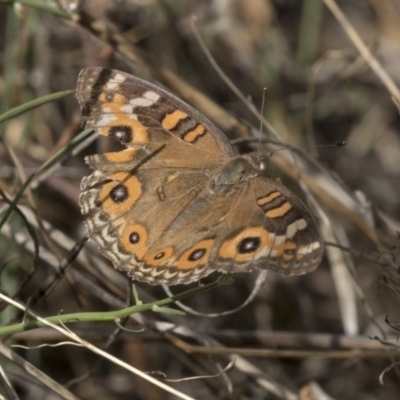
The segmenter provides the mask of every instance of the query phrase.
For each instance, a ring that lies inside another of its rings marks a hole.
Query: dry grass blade
[[[75,396],[61,385],[53,380],[49,376],[45,374],[39,369],[8,348],[4,343],[0,343],[0,353],[25,371],[27,375],[29,375],[33,377],[40,382],[46,387],[58,394],[61,398],[69,400],[78,400],[79,398]],[[6,301],[6,296],[1,295],[2,299]]]
[[[190,400],[193,398],[184,394],[154,379],[146,374],[127,364],[100,349],[85,341],[71,331],[66,329],[65,327],[60,327],[45,320],[6,296],[0,293],[0,298],[17,308],[24,311],[31,317],[38,320],[46,326],[50,326],[72,340],[89,350],[99,355],[121,367],[126,369],[132,373],[137,375],[146,380],[181,399]],[[6,355],[8,353],[4,351]],[[70,397],[71,399],[76,397]]]
[[[397,85],[374,56],[372,54],[346,17],[338,6],[335,0],[324,0],[324,2],[337,19],[348,36],[364,58],[367,63],[386,87],[389,92],[396,100],[396,102],[400,102],[400,92]]]
[[[13,387],[4,370],[2,366],[0,364],[0,385],[3,390],[6,394],[8,399],[11,400],[19,400],[19,397]]]

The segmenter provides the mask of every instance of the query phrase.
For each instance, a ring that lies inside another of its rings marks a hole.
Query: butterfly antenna
[[[311,148],[321,148],[338,147],[342,147],[347,145],[346,141],[343,140],[343,141],[336,143],[320,145],[314,145],[304,146],[304,148],[303,149],[299,149],[295,147],[289,145],[282,147],[274,149],[273,152],[284,150],[292,150],[300,153],[308,150]],[[276,142],[270,141],[269,143],[275,144],[277,145],[281,144],[280,142]]]

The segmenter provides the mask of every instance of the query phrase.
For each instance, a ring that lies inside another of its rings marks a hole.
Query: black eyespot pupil
[[[196,261],[202,258],[206,252],[206,250],[204,249],[197,249],[191,253],[188,258],[189,261]]]
[[[131,142],[132,138],[132,130],[130,126],[114,126],[110,128],[109,133],[110,136],[113,136],[122,143],[126,143]]]
[[[243,239],[239,244],[238,243],[237,249],[240,254],[250,253],[255,251],[260,247],[261,243],[261,241],[259,237],[251,237]]]
[[[129,236],[129,241],[133,244],[135,244],[139,242],[140,238],[139,234],[136,232],[132,232]]]
[[[161,252],[157,254],[154,256],[155,261],[156,260],[158,260],[164,257],[165,253],[163,252]]]
[[[120,184],[116,186],[110,191],[110,196],[112,200],[116,203],[122,202],[127,199],[128,195],[128,191],[125,185]]]
[[[292,249],[288,249],[284,250],[284,253],[287,255],[292,255],[294,254],[294,250]]]

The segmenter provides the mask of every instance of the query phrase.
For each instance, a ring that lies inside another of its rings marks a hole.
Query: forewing
[[[175,236],[170,230],[175,221],[186,221],[183,216],[214,171],[234,152],[226,138],[215,126],[199,113],[175,97],[153,85],[132,76],[113,70],[98,68],[90,68],[82,71],[78,79],[77,94],[87,128],[93,128],[102,135],[115,137],[128,148],[123,151],[90,156],[85,159],[94,172],[82,181],[80,203],[90,237],[97,243],[101,252],[112,261],[116,268],[127,271],[133,277],[155,284],[187,282],[196,279],[196,272],[203,268],[182,267],[178,255],[192,243],[190,229],[185,229],[174,244]],[[184,269],[184,274],[176,275]]]
[[[180,151],[175,151],[175,160],[179,163],[180,158],[189,163],[194,158],[198,160],[204,158],[212,160],[233,156],[234,152],[226,137],[220,130],[201,114],[191,107],[171,94],[150,83],[119,71],[103,68],[88,68],[80,72],[76,93],[87,128],[94,128],[101,134],[105,136],[114,136],[123,144],[128,147],[140,147],[153,144],[172,146],[176,147],[177,143],[185,146],[178,146]]]

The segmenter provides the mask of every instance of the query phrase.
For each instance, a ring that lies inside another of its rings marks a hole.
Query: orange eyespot
[[[202,241],[201,241],[195,245],[191,248],[185,251],[181,256],[178,261],[178,269],[192,269],[207,263],[213,243],[214,243],[214,239],[207,239]]]

